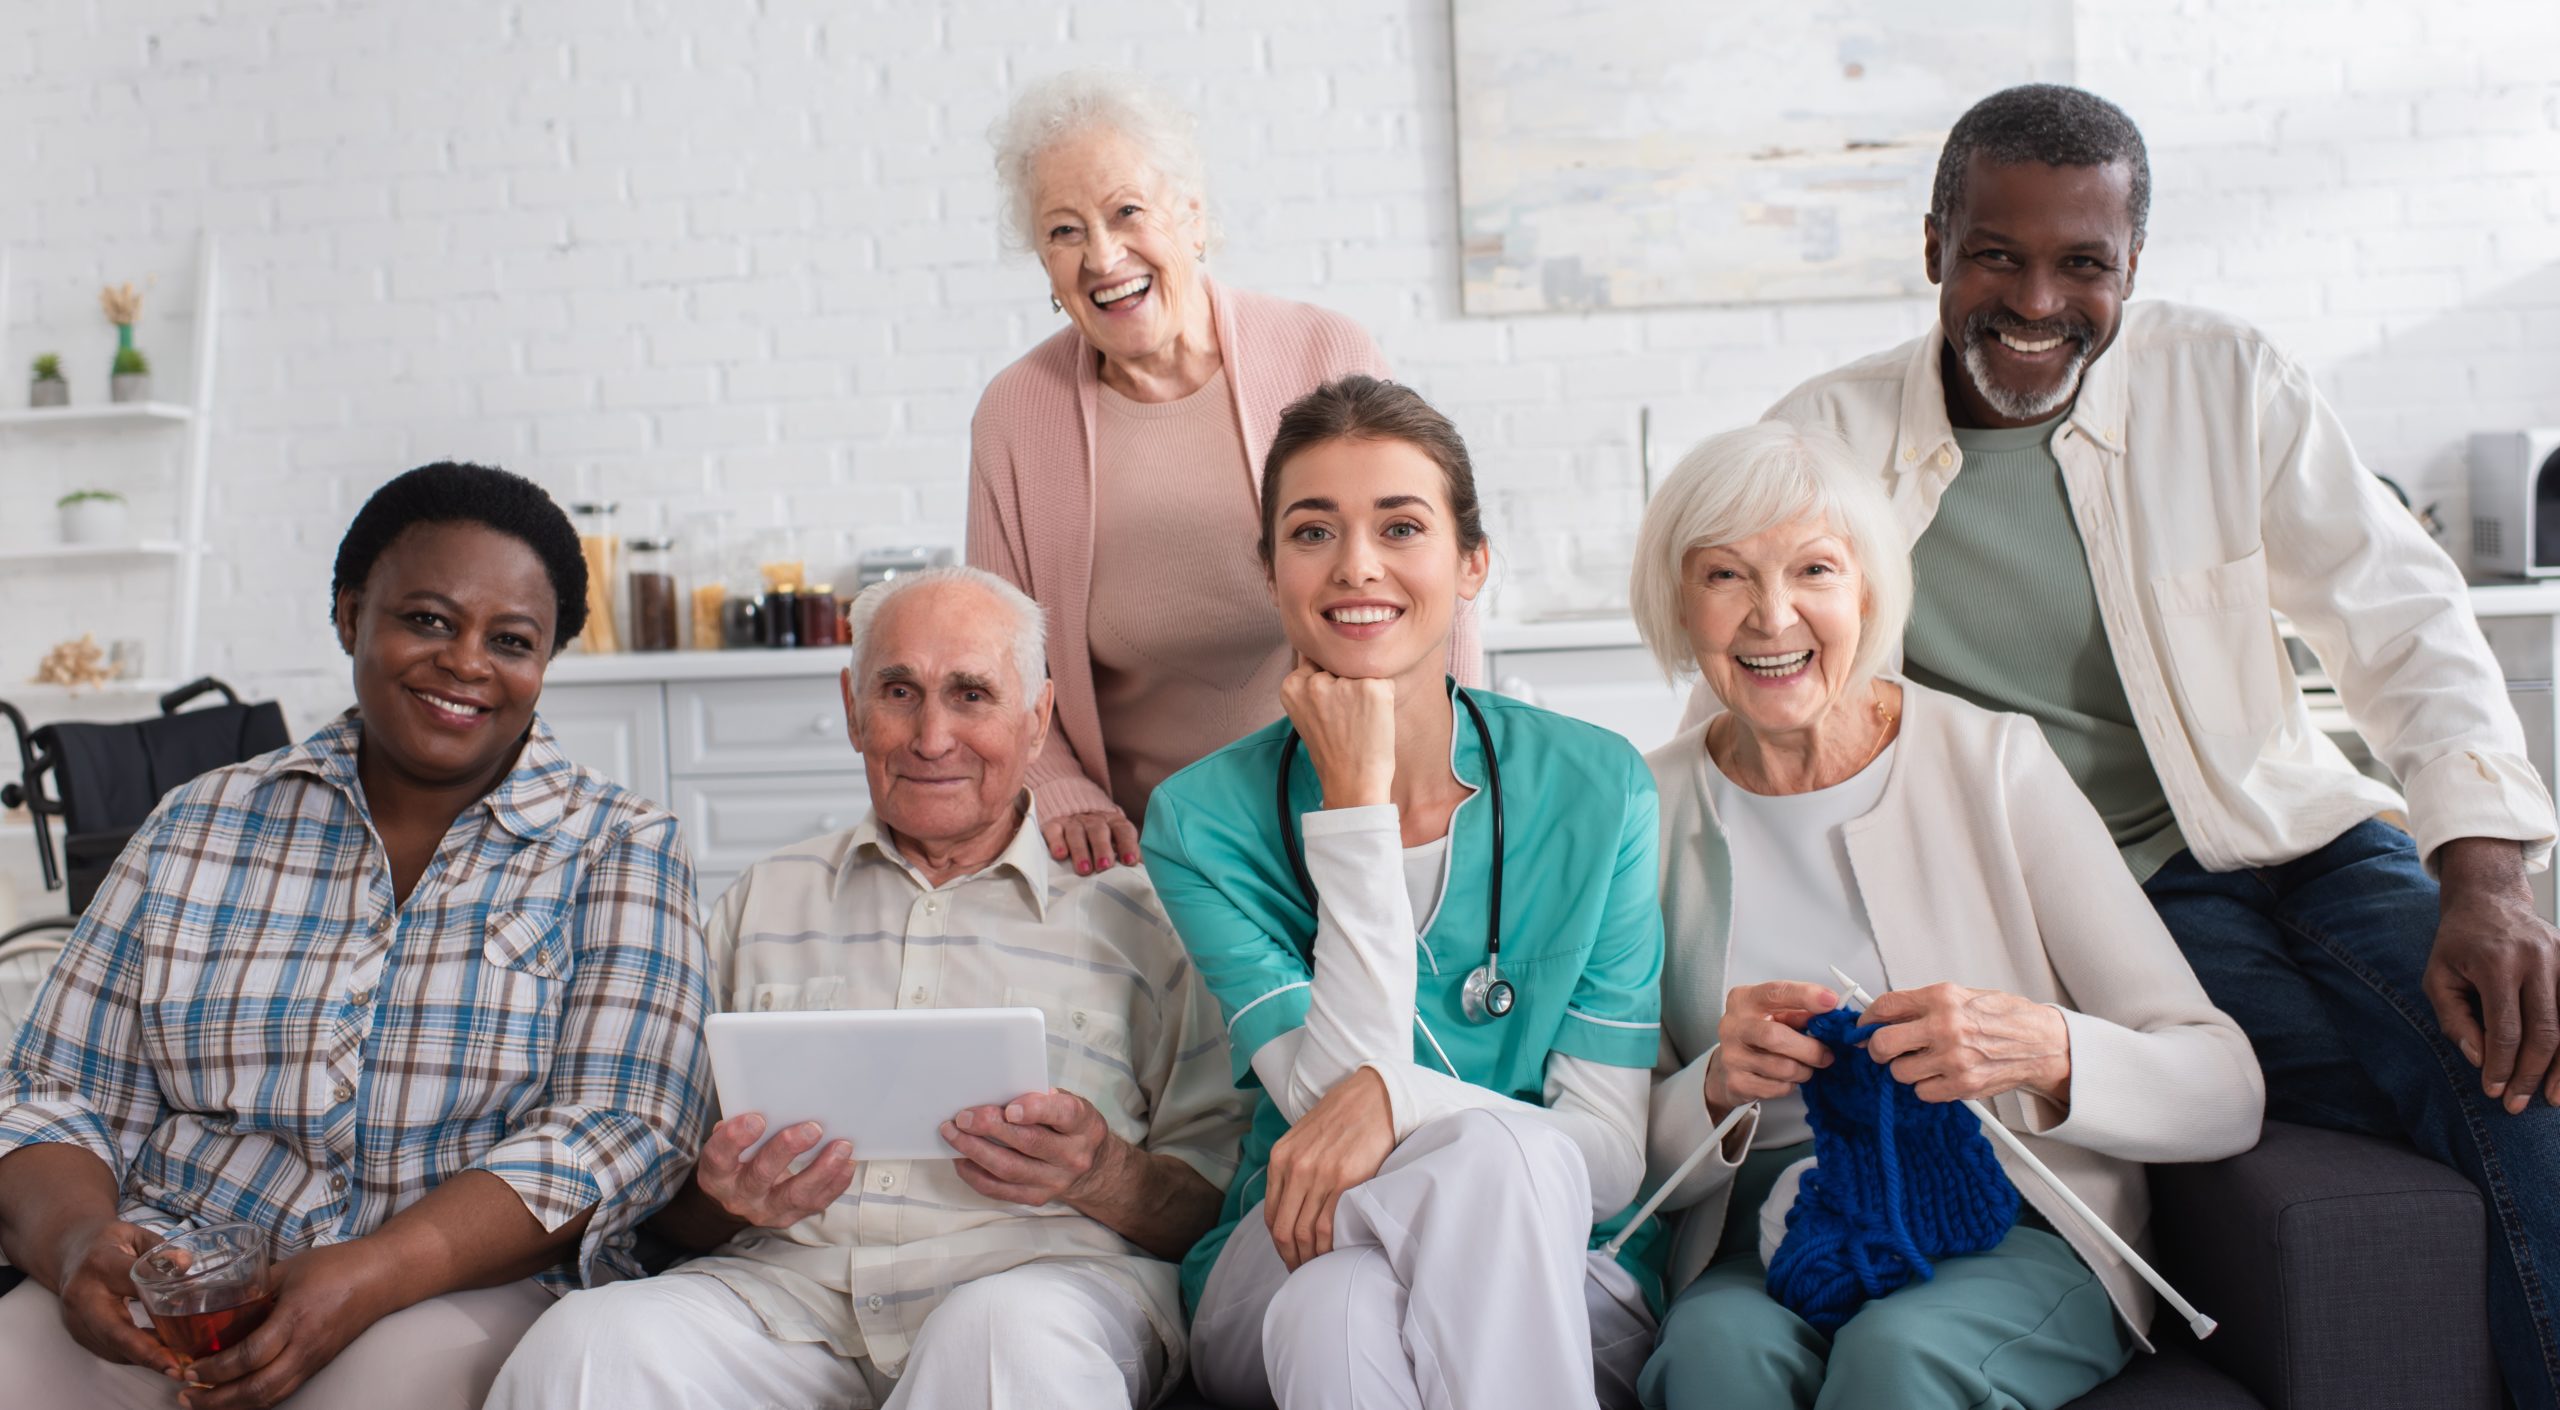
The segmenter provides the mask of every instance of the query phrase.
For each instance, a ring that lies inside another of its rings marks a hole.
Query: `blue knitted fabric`
[[[1925,1103],[1858,1047],[1875,1028],[1857,1026],[1858,1013],[1844,1007],[1813,1017],[1805,1031],[1829,1045],[1836,1060],[1801,1087],[1818,1165],[1805,1174],[1765,1282],[1771,1295],[1826,1335],[1848,1320],[1864,1302],[1933,1275],[1935,1259],[1986,1251],[2001,1242],[2016,1220],[2020,1199],[1973,1114],[1960,1103]]]

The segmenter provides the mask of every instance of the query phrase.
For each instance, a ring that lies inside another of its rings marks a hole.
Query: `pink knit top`
[[[1130,811],[1115,803],[1094,681],[1088,614],[1093,585],[1100,384],[1099,355],[1070,324],[993,378],[974,416],[966,559],[1015,583],[1046,609],[1048,664],[1055,691],[1056,723],[1027,777],[1043,819],[1090,811]],[[1258,517],[1260,466],[1286,404],[1326,381],[1355,372],[1386,376],[1385,360],[1364,329],[1327,310],[1215,284],[1203,277],[1226,384],[1246,453],[1247,491]],[[1176,576],[1173,560],[1150,556],[1149,568],[1163,572],[1156,627],[1168,647],[1192,631],[1184,616],[1208,591],[1231,595],[1233,578],[1198,584]],[[1474,613],[1460,612],[1452,640],[1452,671],[1466,684],[1481,684],[1482,664]],[[1114,610],[1113,632],[1122,642],[1143,642],[1150,633],[1145,617]],[[1259,517],[1237,550],[1250,558]],[[1230,741],[1199,740],[1201,754]],[[1135,698],[1124,678],[1118,697]]]

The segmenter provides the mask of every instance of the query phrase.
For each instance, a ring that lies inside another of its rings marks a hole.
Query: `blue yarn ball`
[[[1844,1007],[1813,1017],[1804,1031],[1829,1045],[1836,1060],[1801,1087],[1818,1163],[1803,1179],[1766,1279],[1768,1292],[1819,1331],[1831,1334],[1867,1301],[1933,1276],[1935,1259],[1987,1251],[2001,1241],[2016,1222],[2020,1199],[1973,1114],[1960,1103],[1925,1103],[1859,1046],[1878,1026],[1859,1026],[1857,1012]]]

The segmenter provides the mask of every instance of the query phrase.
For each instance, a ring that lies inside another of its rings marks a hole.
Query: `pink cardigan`
[[[1006,578],[1042,604],[1047,614],[1046,651],[1055,693],[1056,725],[1027,775],[1042,817],[1120,809],[1112,799],[1094,690],[1086,618],[1092,574],[1099,355],[1070,324],[993,378],[973,417],[966,560]],[[1386,376],[1384,357],[1363,328],[1328,310],[1215,284],[1204,277],[1214,330],[1242,434],[1258,504],[1260,468],[1285,405],[1326,381],[1356,372]],[[1474,613],[1461,610],[1452,635],[1452,671],[1466,684],[1481,684],[1482,664]]]

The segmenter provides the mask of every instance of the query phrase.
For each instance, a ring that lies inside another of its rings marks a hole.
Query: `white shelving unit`
[[[151,537],[120,545],[0,547],[0,574],[36,571],[99,571],[163,561],[170,565],[167,643],[160,659],[175,667],[171,677],[111,682],[105,686],[68,689],[9,682],[0,691],[11,699],[44,701],[159,694],[196,675],[198,665],[211,423],[218,346],[219,294],[216,240],[208,231],[198,239],[192,388],[185,402],[90,403],[61,407],[0,409],[0,464],[22,449],[9,443],[55,429],[101,432],[125,428],[137,435],[183,428],[188,436],[180,469],[174,537]],[[12,282],[8,252],[0,248],[0,330],[9,326]]]
[[[0,410],[0,427],[35,427],[128,422],[183,422],[193,419],[194,412],[188,405],[152,402],[52,407],[35,407]]]

